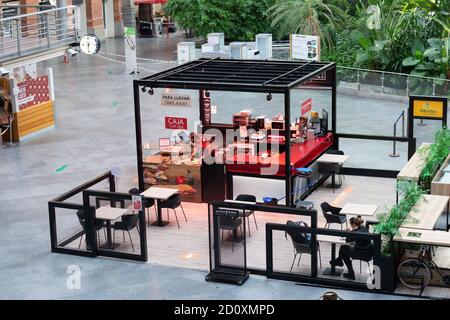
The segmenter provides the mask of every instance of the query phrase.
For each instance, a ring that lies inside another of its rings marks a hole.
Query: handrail
[[[33,16],[40,14],[46,14],[59,11],[65,11],[68,9],[76,9],[76,6],[72,5],[67,6],[58,8],[40,11],[24,14],[18,15],[11,17],[4,18],[0,19],[0,23],[6,21],[12,20],[16,20],[28,17]]]
[[[402,118],[402,136],[404,139],[405,135],[405,111],[403,110],[400,114],[395,123],[394,124],[394,137],[397,137],[397,127],[398,123]],[[400,155],[396,153],[396,146],[397,142],[395,139],[393,142],[393,152],[388,156],[393,157],[399,157]]]

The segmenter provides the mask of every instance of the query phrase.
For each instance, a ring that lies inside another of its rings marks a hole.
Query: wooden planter
[[[444,174],[444,170],[450,163],[450,154],[446,159],[443,164],[438,171],[431,183],[431,194],[434,195],[450,196],[450,183],[440,183],[439,181]]]

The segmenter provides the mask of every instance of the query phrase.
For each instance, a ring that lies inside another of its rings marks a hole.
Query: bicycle
[[[432,270],[437,272],[442,278],[442,280],[446,286],[450,286],[450,275],[444,275],[442,271],[431,258],[430,259],[428,254],[430,246],[422,246],[419,251],[419,256],[416,258],[410,258],[403,261],[399,266],[397,270],[397,274],[400,282],[410,289],[423,291],[429,284],[433,276]]]

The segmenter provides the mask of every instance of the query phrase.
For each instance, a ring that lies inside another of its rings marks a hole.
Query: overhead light
[[[149,88],[148,92],[149,94],[150,95],[154,95],[154,91],[153,88]]]
[[[144,93],[146,92],[146,87],[142,87],[141,91]]]
[[[269,93],[266,98],[268,102],[269,100],[269,102],[272,101],[273,98],[271,93]]]
[[[205,97],[209,98],[210,96],[210,94],[208,90],[206,90],[205,93]]]

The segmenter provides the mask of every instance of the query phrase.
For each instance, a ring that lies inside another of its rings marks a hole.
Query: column
[[[57,19],[56,27],[58,40],[61,40],[67,38],[67,11],[65,10],[58,10],[56,15]],[[56,7],[58,8],[62,8],[67,6],[66,1],[67,0],[56,0]]]
[[[103,4],[102,0],[86,0],[86,13],[87,29],[87,33],[91,33],[96,34],[102,41],[105,37],[105,33],[103,15]]]
[[[27,36],[29,30],[30,34],[34,30],[37,34],[37,25],[32,25],[37,23],[37,16],[32,16],[28,17],[22,18],[20,22],[21,28],[22,37]],[[20,9],[18,13],[19,15],[33,13],[38,11],[38,8],[29,7],[25,7]],[[19,4],[22,5],[34,6],[38,6],[39,4],[39,0],[20,0]],[[13,28],[16,28],[15,23],[17,22],[14,22]]]
[[[123,36],[123,32],[122,13],[122,0],[113,0],[114,14],[114,27],[115,37],[121,37]]]

